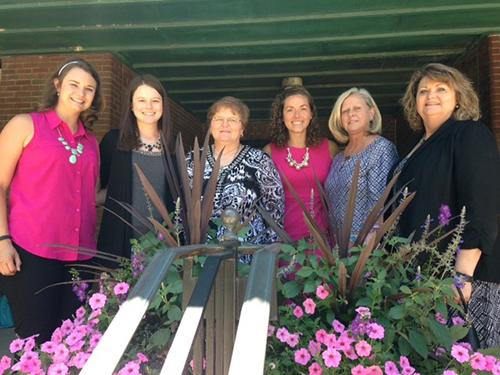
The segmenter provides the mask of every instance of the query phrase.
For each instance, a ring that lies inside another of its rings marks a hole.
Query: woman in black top
[[[416,196],[400,218],[400,235],[407,236],[415,231],[415,239],[420,237],[426,217],[437,218],[441,204],[449,206],[453,215],[458,215],[465,206],[467,223],[463,235],[462,250],[458,252],[455,263],[455,270],[465,283],[462,291],[469,304],[470,315],[479,337],[482,348],[500,346],[500,244],[498,232],[499,222],[500,160],[494,137],[487,127],[479,121],[480,114],[478,98],[469,80],[457,70],[441,64],[429,64],[414,73],[407,88],[403,101],[406,118],[414,130],[423,130],[423,136],[416,146],[397,168],[401,173],[397,183],[399,187],[408,184],[409,191],[416,191]]]
[[[165,206],[171,209],[173,205],[166,180],[163,159],[165,155],[161,145],[160,134],[169,144],[171,131],[170,114],[167,95],[162,85],[153,75],[142,75],[134,78],[131,82],[124,103],[124,108],[122,113],[120,129],[113,129],[105,135],[100,144],[101,165],[100,174],[101,189],[98,194],[98,202],[104,202],[105,209],[103,216],[97,246],[98,250],[129,258],[131,254],[130,239],[139,237],[149,230],[141,221],[120,206],[116,201],[130,204],[142,217],[152,217],[162,222],[161,218],[143,189],[133,164],[139,166],[160,196],[164,197]],[[124,222],[120,217],[132,224],[135,230]]]

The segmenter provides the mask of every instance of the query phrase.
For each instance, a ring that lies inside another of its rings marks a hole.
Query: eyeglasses
[[[225,121],[228,125],[233,126],[237,125],[242,121],[238,118],[234,117],[225,118],[219,117],[217,117],[212,120],[214,124],[219,126],[224,124]]]

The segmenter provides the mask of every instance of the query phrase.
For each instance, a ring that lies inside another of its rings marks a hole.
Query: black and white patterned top
[[[360,172],[350,239],[354,241],[371,210],[385,189],[389,172],[398,159],[397,151],[393,143],[379,135],[375,140],[362,151],[350,157],[346,157],[343,152],[336,155],[332,163],[330,171],[325,183],[325,189],[331,206],[330,219],[335,234],[342,230],[344,217],[347,207],[352,180],[356,162],[360,161]]]
[[[214,200],[214,206],[211,219],[219,219],[223,210],[230,207],[236,209],[242,218],[242,221],[252,214],[252,209],[255,202],[267,210],[273,219],[282,227],[284,214],[284,192],[279,175],[271,158],[261,150],[244,145],[239,153],[232,162],[220,170]],[[251,218],[248,232],[238,239],[242,242],[257,244],[264,244],[278,241],[278,235],[267,223],[257,210]],[[209,148],[203,177],[206,183],[210,178],[215,162],[211,148]],[[188,169],[188,177],[192,180],[193,172],[193,154],[191,151],[186,157]],[[223,229],[220,225],[216,236],[220,239],[223,233]]]

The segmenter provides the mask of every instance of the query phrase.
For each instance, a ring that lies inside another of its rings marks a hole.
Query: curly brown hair
[[[86,61],[80,58],[78,58],[69,60],[62,64],[55,70],[46,83],[44,92],[42,96],[41,102],[38,107],[38,110],[43,111],[52,109],[57,105],[58,99],[58,93],[53,80],[63,81],[68,72],[77,67],[90,74],[96,82],[96,88],[94,97],[91,106],[86,110],[80,114],[80,119],[87,129],[91,129],[94,122],[96,122],[98,118],[98,114],[101,110],[103,106],[103,99],[101,89],[101,83],[100,76],[92,65]]]
[[[426,77],[435,81],[442,82],[453,88],[455,91],[458,108],[452,114],[453,118],[459,120],[478,120],[481,114],[479,104],[479,100],[471,82],[465,75],[456,69],[439,63],[431,63],[426,65],[414,72],[406,89],[406,91],[401,101],[404,109],[405,116],[411,128],[416,131],[422,129],[423,125],[423,121],[417,111],[416,102],[416,98],[419,84],[422,79]]]
[[[307,98],[312,115],[312,119],[306,131],[306,146],[311,147],[319,144],[321,140],[318,119],[317,110],[312,97],[308,90],[302,86],[291,86],[283,88],[283,91],[276,96],[273,102],[271,110],[271,142],[275,144],[279,147],[284,147],[287,145],[289,138],[289,133],[283,120],[283,113],[284,103],[287,98],[294,95],[299,95]]]

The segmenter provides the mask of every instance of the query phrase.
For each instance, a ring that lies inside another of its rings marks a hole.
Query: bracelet
[[[9,240],[12,239],[11,235],[7,234],[8,235],[4,235],[0,236],[0,241],[6,240],[9,239]]]
[[[474,279],[473,280],[473,276],[465,274],[465,273],[460,272],[456,271],[455,273],[456,275],[461,281],[466,282],[472,283]]]

